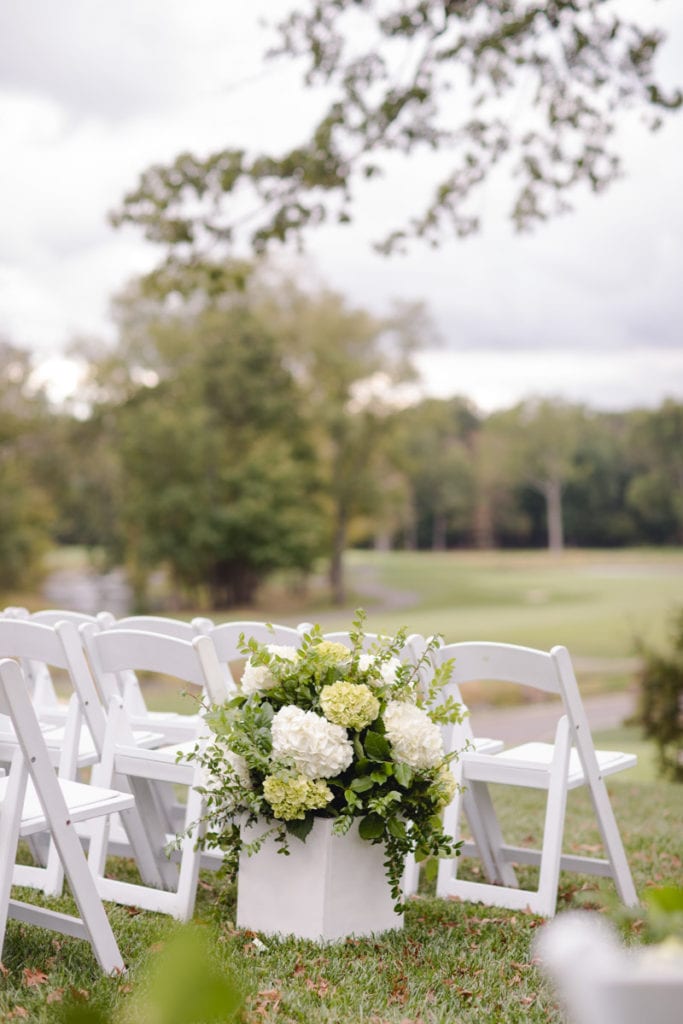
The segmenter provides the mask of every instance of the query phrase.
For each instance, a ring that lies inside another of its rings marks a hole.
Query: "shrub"
[[[639,642],[638,649],[644,661],[640,676],[640,690],[638,718],[647,736],[654,739],[658,748],[660,771],[662,775],[675,781],[683,781],[683,607],[672,618],[672,651],[666,654],[654,651]]]

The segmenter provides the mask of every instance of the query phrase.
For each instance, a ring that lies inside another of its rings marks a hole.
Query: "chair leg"
[[[18,842],[21,813],[23,805],[28,773],[24,760],[17,755],[17,761],[13,763],[4,800],[0,807],[0,956],[1,958],[9,910],[9,903],[12,884],[12,879]]]
[[[519,885],[512,865],[503,854],[504,840],[487,784],[479,781],[469,780],[465,794],[465,809],[484,867],[486,875],[490,882],[515,888]]]
[[[550,918],[555,915],[561,861],[567,796],[567,781],[571,748],[569,720],[564,715],[558,724],[555,737],[555,743],[548,794],[542,846],[537,899],[534,908],[537,913]]]
[[[205,799],[193,786],[188,790],[187,808],[185,818],[186,829],[180,847],[181,859],[177,888],[178,910],[176,917],[185,923],[191,919],[194,911],[201,859],[201,851],[198,844],[205,830],[203,825],[198,826],[197,836],[187,834],[187,827],[203,819],[205,812]]]
[[[93,877],[88,868],[87,862],[79,839],[72,825],[52,820],[51,825],[53,837],[64,866],[69,886],[77,905],[95,955],[103,971],[108,974],[125,971],[125,966],[101,900]]]
[[[601,778],[589,783],[589,792],[610,866],[610,873],[620,898],[626,906],[637,906],[639,902],[619,830],[604,780]]]

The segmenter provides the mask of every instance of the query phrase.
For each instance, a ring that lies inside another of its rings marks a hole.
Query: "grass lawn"
[[[560,1022],[562,1018],[552,993],[533,962],[531,943],[543,920],[528,914],[438,899],[426,892],[409,903],[404,930],[377,938],[321,946],[305,941],[268,939],[260,943],[255,935],[234,929],[235,886],[203,872],[195,918],[210,941],[210,969],[234,974],[249,993],[243,1020],[249,1024],[326,1021],[335,1024],[493,1024],[500,1022]],[[113,1018],[120,1022],[135,1020],[136,994],[145,986],[145,973],[180,927],[166,917],[109,905],[110,917],[130,972],[125,977],[110,979],[99,976],[87,944],[13,922],[9,922],[0,987],[0,1021],[27,1019],[37,1022],[60,1020],[62,1001],[71,995],[80,1003],[82,1024]],[[624,772],[623,781],[610,780],[610,790],[638,891],[660,884],[682,885],[680,787],[659,782],[643,782]],[[611,915],[615,913],[613,885],[604,880],[565,874],[561,880],[559,908],[596,907]],[[520,791],[518,799],[502,801],[499,810],[510,839],[539,839],[538,793]],[[599,840],[584,793],[570,793],[565,841],[567,850],[593,850]],[[638,942],[639,923],[628,927],[626,941]],[[476,861],[466,861],[462,868],[476,878]],[[67,907],[66,901],[49,901],[54,908]],[[119,863],[119,873],[129,870],[127,862]],[[215,1018],[197,1017],[197,1024]]]
[[[683,602],[683,549],[647,550],[634,549],[625,551],[568,551],[558,557],[545,552],[494,552],[396,553],[351,552],[348,557],[350,585],[357,587],[369,576],[405,598],[405,607],[392,611],[378,606],[376,618],[379,627],[391,629],[405,622],[413,632],[442,632],[448,642],[469,639],[489,639],[547,648],[558,643],[566,645],[575,657],[623,659],[635,654],[634,638],[639,635],[654,643],[665,641],[668,615]],[[367,605],[374,623],[373,605]]]
[[[324,947],[298,940],[265,940],[234,928],[235,885],[203,872],[195,919],[209,940],[208,964],[217,972],[233,974],[248,991],[244,1024],[327,1022],[331,1024],[535,1024],[563,1021],[553,995],[533,962],[532,941],[543,921],[531,915],[434,898],[428,884],[407,909],[405,930],[375,939],[355,940]],[[683,602],[683,549],[664,551],[570,552],[555,559],[545,552],[350,553],[348,557],[349,602],[344,609],[331,609],[314,586],[306,597],[274,585],[265,589],[257,607],[237,610],[229,616],[287,622],[318,621],[327,629],[348,627],[355,606],[368,609],[368,629],[389,632],[404,624],[412,632],[442,632],[448,640],[491,639],[544,647],[565,643],[577,661],[582,688],[631,685],[635,681],[634,638],[638,634],[654,645],[665,643],[670,613]],[[155,1020],[140,1015],[136,999],[148,983],[145,975],[180,927],[166,917],[108,905],[110,917],[129,971],[124,978],[100,977],[87,944],[10,921],[0,972],[0,1021],[60,1022],[64,1001],[73,997],[80,1010],[69,1024],[129,1023],[190,1024],[182,1017]],[[682,787],[656,780],[653,747],[633,727],[595,736],[598,745],[638,752],[639,767],[608,783],[638,892],[666,883],[683,886]],[[496,795],[504,828],[514,842],[540,839],[539,794],[522,790],[513,798]],[[596,907],[608,916],[616,916],[613,886],[602,879],[564,874],[561,880],[559,908]],[[586,794],[574,792],[569,797],[565,843],[567,850],[593,850],[599,840]],[[625,932],[627,942],[639,942],[640,926],[636,921]],[[129,862],[111,863],[117,874],[130,873]],[[476,878],[477,862],[467,861],[462,870]],[[48,905],[74,911],[67,898]],[[162,691],[150,692],[151,703],[167,699]],[[222,1018],[199,1015],[194,1024]]]

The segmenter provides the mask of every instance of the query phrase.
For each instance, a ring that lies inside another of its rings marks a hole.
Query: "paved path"
[[[471,715],[475,734],[503,739],[508,745],[526,741],[549,741],[553,739],[555,725],[557,721],[557,704],[553,701],[544,701],[510,708],[472,708]],[[591,730],[596,731],[618,727],[635,711],[636,697],[631,691],[596,695],[586,698],[584,703]]]

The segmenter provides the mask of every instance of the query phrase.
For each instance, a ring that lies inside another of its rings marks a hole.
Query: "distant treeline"
[[[80,544],[98,549],[110,564],[125,564],[141,603],[151,571],[164,566],[181,592],[223,606],[250,600],[263,579],[276,568],[308,572],[320,557],[328,558],[333,596],[343,595],[342,553],[350,545],[406,548],[611,546],[683,543],[683,404],[669,400],[656,409],[607,414],[557,400],[531,401],[485,416],[463,397],[399,405],[397,386],[412,381],[411,355],[429,339],[429,325],[421,307],[401,306],[385,319],[351,307],[330,291],[305,292],[291,281],[255,277],[238,290],[215,297],[149,295],[136,283],[117,302],[118,343],[111,348],[80,346],[85,376],[76,404],[55,409],[33,384],[30,355],[8,342],[0,343],[0,590],[25,586],[40,569],[42,553],[53,544]]]

